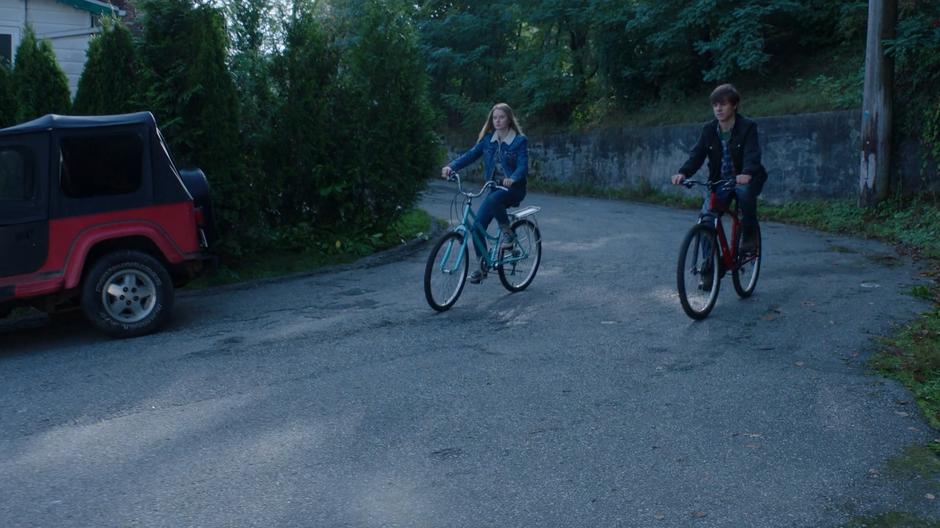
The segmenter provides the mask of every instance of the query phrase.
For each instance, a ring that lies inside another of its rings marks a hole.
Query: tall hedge
[[[345,50],[344,91],[356,100],[346,105],[346,132],[355,150],[350,170],[344,171],[346,178],[355,183],[356,201],[367,216],[365,223],[371,220],[379,224],[390,221],[414,204],[427,177],[433,173],[437,162],[437,143],[433,132],[434,116],[428,101],[428,77],[411,11],[414,7],[405,3],[380,0],[364,0],[354,3],[349,12],[353,19],[351,45]]]
[[[13,92],[17,101],[16,121],[25,121],[51,113],[67,114],[70,109],[71,97],[66,76],[59,66],[49,41],[37,39],[32,27],[27,25],[21,42],[17,49],[13,74]]]
[[[143,0],[140,5],[143,11],[143,39],[140,49],[145,71],[147,98],[181,166],[197,166],[203,169],[210,181],[224,250],[230,254],[237,254],[244,250],[259,220],[253,197],[255,186],[244,178],[241,160],[242,149],[238,127],[239,117],[236,90],[226,63],[228,43],[223,16],[218,9],[206,4],[197,5],[191,0]]]
[[[350,197],[352,183],[348,178],[351,143],[340,140],[341,136],[353,140],[348,131],[350,121],[338,118],[341,112],[337,80],[339,57],[320,21],[310,8],[297,10],[287,24],[284,49],[275,62],[274,72],[280,99],[276,118],[272,124],[267,180],[272,196],[276,225],[289,225],[304,222],[320,226],[340,226],[356,208]]]
[[[83,72],[79,80],[77,92],[73,108],[74,113],[84,115],[96,115],[125,113],[144,109],[141,93],[140,67],[131,33],[124,24],[116,20],[106,19],[103,31],[91,40],[86,54],[87,58]]]

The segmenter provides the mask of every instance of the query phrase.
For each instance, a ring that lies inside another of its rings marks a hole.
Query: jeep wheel
[[[144,253],[133,251],[121,251],[106,255],[96,262],[86,277],[82,290],[82,308],[86,317],[97,327],[112,336],[122,338],[144,335],[157,329],[168,319],[174,299],[174,292],[171,279],[165,267],[156,259]]]

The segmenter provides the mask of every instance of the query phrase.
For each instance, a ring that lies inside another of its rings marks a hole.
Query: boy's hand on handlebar
[[[749,184],[752,178],[752,176],[748,174],[740,174],[736,176],[736,183],[739,185],[745,185]]]
[[[672,184],[675,185],[681,185],[686,178],[686,176],[680,173],[676,173],[678,174],[673,175],[671,179]]]
[[[504,178],[501,182],[502,186],[506,187],[508,188],[512,186],[514,182],[512,179],[507,177],[508,178]]]
[[[444,166],[441,170],[441,177],[444,179],[448,179],[452,173],[452,169],[448,166]]]

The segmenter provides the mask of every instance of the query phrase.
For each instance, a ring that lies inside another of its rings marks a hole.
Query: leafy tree
[[[47,40],[38,40],[31,26],[27,25],[21,42],[17,49],[12,79],[14,92],[17,102],[17,121],[26,121],[50,113],[68,113],[70,108],[70,93],[66,76],[59,66],[51,46]]]
[[[514,100],[507,84],[514,62],[514,46],[519,43],[522,26],[520,20],[521,9],[518,4],[489,0],[431,0],[424,4],[418,14],[422,39],[422,48],[426,58],[434,104],[443,110],[450,126],[476,127],[496,101]]]
[[[123,23],[114,19],[105,19],[103,32],[91,39],[87,52],[87,59],[79,82],[73,109],[76,114],[95,115],[125,113],[144,109],[141,93],[140,65],[137,58],[131,33]]]
[[[912,0],[899,3],[899,15],[895,38],[886,43],[886,52],[895,60],[895,99],[903,104],[895,105],[896,114],[900,121],[901,128],[907,135],[919,138],[932,158],[935,166],[940,160],[940,7],[937,3]]]

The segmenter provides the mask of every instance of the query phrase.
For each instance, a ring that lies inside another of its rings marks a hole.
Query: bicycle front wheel
[[[424,286],[427,303],[435,310],[442,312],[452,307],[459,297],[465,285],[469,266],[468,248],[463,245],[464,237],[458,232],[448,232],[435,245],[428,258],[424,278]]]
[[[686,236],[680,249],[677,271],[677,286],[679,298],[683,309],[688,316],[697,320],[706,318],[716,303],[720,285],[719,268],[719,254],[716,234],[713,228],[703,224],[698,224],[691,229]]]
[[[739,232],[736,248],[736,254],[738,259],[738,263],[732,272],[732,282],[736,292],[741,298],[747,298],[753,293],[759,276],[761,264],[761,240],[759,227],[755,227],[755,243],[756,251],[746,254],[742,250],[742,244],[743,236]]]
[[[521,219],[512,224],[511,228],[515,236],[515,244],[511,250],[500,250],[497,270],[501,282],[506,289],[512,292],[518,292],[524,290],[534,279],[539,267],[541,258],[541,242],[540,231],[534,222],[528,219]]]

